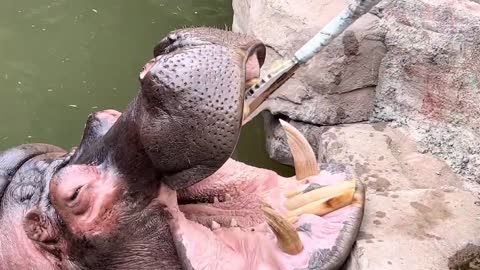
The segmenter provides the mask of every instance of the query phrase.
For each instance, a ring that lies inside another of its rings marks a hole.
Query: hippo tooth
[[[348,188],[338,193],[326,198],[316,201],[307,204],[288,212],[286,215],[288,219],[289,218],[306,214],[312,214],[322,216],[341,208],[345,207],[353,202],[355,192],[355,188]]]
[[[291,192],[287,192],[285,195],[286,198],[291,198],[296,196],[300,194],[302,194],[302,192],[300,191],[289,191]]]
[[[290,221],[281,216],[277,211],[272,208],[266,206],[262,206],[261,208],[264,214],[267,223],[275,235],[277,239],[277,243],[279,248],[284,252],[291,255],[296,255],[303,251],[303,243],[302,243],[298,233]]]
[[[259,78],[253,78],[251,79],[247,81],[246,81],[245,85],[247,89],[247,90],[253,86],[260,83],[262,80]]]
[[[215,196],[213,200],[214,202],[214,204],[218,204],[219,202],[219,200],[217,196]]]
[[[300,217],[298,216],[294,216],[286,219],[290,222],[290,223],[295,224],[299,221]]]
[[[225,196],[225,201],[229,201],[233,199],[232,198],[230,194],[228,193],[226,193]]]
[[[352,180],[350,181],[345,181],[338,184],[328,186],[312,190],[306,193],[298,194],[294,196],[288,197],[284,204],[285,207],[290,210],[294,210],[298,208],[313,202],[321,201],[327,198],[332,198],[333,195],[339,194],[350,189],[354,190],[356,186],[356,180]]]
[[[243,115],[243,119],[246,119],[250,114],[250,108],[248,104],[246,103],[244,103]]]
[[[220,224],[215,221],[212,221],[211,224],[211,229],[213,230],[221,228]]]
[[[232,218],[231,222],[230,223],[230,227],[238,227],[238,224],[235,218]]]
[[[306,139],[301,132],[294,127],[288,123],[280,119],[280,123],[282,127],[286,133],[289,146],[294,160],[294,164],[296,175],[297,180],[301,180],[305,178],[319,174],[319,169],[316,158],[314,152],[312,148]]]

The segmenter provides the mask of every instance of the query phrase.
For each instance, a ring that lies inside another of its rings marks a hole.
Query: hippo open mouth
[[[165,186],[159,195],[159,200],[167,206],[172,217],[169,223],[185,269],[228,269],[251,269],[338,269],[346,258],[355,238],[363,212],[363,188],[352,181],[344,181],[345,175],[326,172],[309,177],[303,181],[293,178],[283,178],[271,171],[259,169],[230,159],[220,170],[210,177],[191,187],[178,193]]]
[[[337,245],[337,241],[346,245],[343,250],[353,243],[350,239],[358,227],[358,219],[347,220],[348,218],[361,216],[363,190],[351,182],[340,183],[345,179],[337,177],[320,176],[313,153],[303,136],[286,123],[282,123],[286,129],[295,148],[294,153],[299,163],[306,163],[297,167],[297,176],[302,177],[303,181],[283,178],[270,171],[256,168],[229,159],[217,172],[196,184],[176,192],[166,186],[161,187],[158,198],[167,208],[172,217],[169,223],[183,266],[187,269],[226,269],[218,260],[222,261],[226,265],[229,260],[236,263],[228,268],[238,269],[296,269],[307,268],[312,264],[323,264],[326,269],[339,263],[312,259],[312,254],[326,251]],[[162,41],[154,50],[156,58],[147,63],[140,75],[141,80],[145,79],[151,72],[155,72],[155,65],[164,54],[170,54],[180,47],[192,49],[196,46],[203,46],[207,44],[181,32],[175,32]],[[265,57],[265,47],[258,40],[240,45],[245,52],[247,59],[244,66],[244,89],[249,88],[258,79]],[[330,216],[320,217],[340,208],[345,208]],[[318,188],[337,183],[334,189]],[[339,252],[333,256],[337,258],[346,255]],[[328,227],[328,238],[324,233],[324,227]],[[205,71],[216,70],[206,65]],[[311,228],[298,232],[301,227]],[[350,231],[344,227],[351,226]],[[355,199],[356,203],[350,205]],[[339,237],[342,230],[344,234]]]
[[[5,190],[0,211],[0,224],[16,224],[21,226],[7,226],[0,236],[0,269],[139,269],[294,269],[337,269],[343,264],[355,239],[363,215],[363,189],[361,183],[354,181],[343,167],[328,167],[320,171],[313,151],[299,131],[281,120],[295,160],[296,177],[284,178],[272,171],[253,167],[230,158],[236,146],[242,124],[245,90],[257,80],[267,52],[262,42],[244,35],[208,28],[196,28],[173,31],[154,48],[154,58],[147,63],[140,74],[141,89],[124,113],[108,110],[95,113],[88,118],[82,141],[77,149],[68,154],[55,147],[40,145],[26,145],[0,154],[0,192]],[[14,251],[6,245],[7,240],[28,243],[23,251]],[[15,259],[21,255],[34,259],[21,262]],[[21,214],[11,214],[7,209],[22,209]],[[26,183],[37,188],[25,188]],[[11,208],[11,201],[18,204]]]

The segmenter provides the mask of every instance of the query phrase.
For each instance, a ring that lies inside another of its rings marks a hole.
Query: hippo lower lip
[[[176,239],[185,250],[184,263],[193,269],[225,269],[215,260],[206,263],[203,258],[216,255],[221,250],[222,256],[218,260],[235,262],[230,269],[306,269],[312,261],[311,254],[322,248],[328,249],[340,242],[346,242],[348,246],[352,241],[349,237],[358,227],[359,220],[353,217],[362,215],[363,199],[363,186],[356,186],[355,182],[344,182],[342,178],[325,173],[311,175],[302,181],[294,178],[284,178],[271,171],[252,167],[237,161],[230,160],[213,175],[186,189],[176,192],[165,186],[160,190],[158,199],[172,212],[171,228]],[[313,190],[318,194],[323,192],[324,201],[318,197],[309,200],[310,193],[302,190]],[[296,158],[311,158],[297,151]],[[310,210],[305,206],[315,204],[318,209]],[[300,175],[309,168],[300,168],[296,175]]]

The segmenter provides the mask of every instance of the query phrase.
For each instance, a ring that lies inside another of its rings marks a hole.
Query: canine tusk
[[[286,133],[289,146],[294,160],[294,164],[296,175],[297,180],[301,180],[305,178],[319,174],[319,169],[315,155],[310,145],[306,139],[301,132],[294,127],[288,123],[280,119],[280,123]]]

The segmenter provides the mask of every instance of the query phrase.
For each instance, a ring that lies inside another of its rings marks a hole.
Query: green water
[[[142,65],[152,57],[152,48],[165,34],[174,29],[186,26],[211,26],[223,28],[232,24],[232,12],[231,1],[217,0],[65,0],[3,0],[0,6],[0,127],[0,150],[23,143],[42,142],[54,144],[67,149],[78,144],[88,113],[109,108],[122,111],[138,90],[138,74]],[[234,157],[251,164],[274,169],[284,174],[290,174],[292,170],[271,161],[265,153],[261,120],[257,120],[245,129]]]

